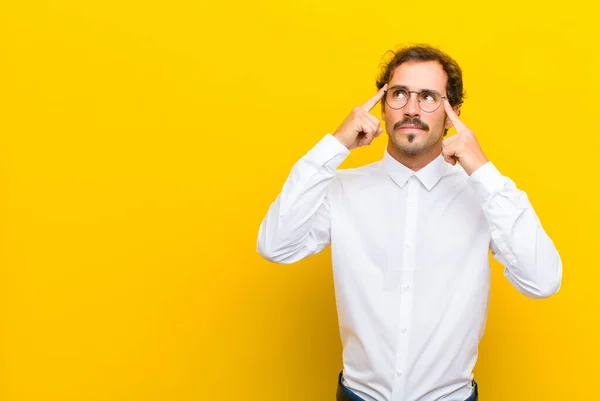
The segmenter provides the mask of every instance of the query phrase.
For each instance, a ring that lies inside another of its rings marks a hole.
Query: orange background
[[[596,190],[600,58],[596,38],[597,14],[580,0],[552,8],[543,3],[500,2],[487,7],[476,1],[454,3],[435,0],[424,3],[341,1],[246,2],[33,0],[0,4],[0,400],[9,401],[260,400],[333,400],[341,359],[329,251],[287,267],[263,261],[255,250],[257,228],[295,161],[328,132],[332,132],[355,105],[361,104],[375,92],[374,82],[383,53],[400,45],[425,42],[442,47],[462,64],[468,96],[461,117],[474,130],[489,158],[527,194],[564,260],[564,277],[560,293],[546,300],[531,300],[517,293],[502,276],[500,266],[494,262],[490,314],[476,370],[482,401],[594,399],[599,348],[597,237],[599,220]],[[370,147],[354,151],[342,167],[359,166],[381,158],[386,140],[384,135]]]

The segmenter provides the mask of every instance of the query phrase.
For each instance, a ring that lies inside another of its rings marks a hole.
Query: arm
[[[292,263],[319,252],[330,243],[330,205],[327,193],[335,179],[335,171],[352,149],[370,144],[383,130],[378,119],[369,112],[382,98],[387,88],[387,84],[362,106],[354,108],[333,135],[328,134],[320,142],[295,164],[280,194],[271,206],[259,229],[257,244],[257,250],[264,258],[277,263]]]
[[[335,170],[349,154],[349,150],[329,133],[312,149],[295,164],[283,187],[282,191],[270,207],[259,229],[257,244],[257,251],[268,260],[278,263],[293,263],[319,252],[325,248],[330,242],[330,223],[329,202],[327,193],[335,177]]]
[[[562,281],[562,263],[558,253],[551,240],[545,232],[525,193],[517,189],[514,182],[500,174],[493,164],[489,162],[482,150],[474,134],[458,117],[455,111],[447,101],[443,104],[450,122],[446,127],[454,126],[457,130],[456,134],[444,140],[442,154],[449,163],[454,164],[458,161],[469,176],[469,183],[474,189],[490,228],[491,240],[490,247],[495,258],[505,266],[504,274],[514,287],[522,293],[533,298],[547,297],[557,292]]]
[[[469,178],[470,184],[474,190],[488,222],[492,239],[490,246],[494,258],[503,264],[505,276],[518,291],[532,298],[540,298],[547,297],[557,292],[560,288],[562,276],[562,264],[559,254],[552,241],[542,227],[540,221],[528,199],[526,194],[518,189],[513,181],[501,175],[492,163],[488,162],[474,172]]]

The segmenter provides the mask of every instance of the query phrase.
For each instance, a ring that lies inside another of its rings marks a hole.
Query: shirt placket
[[[394,384],[392,396],[392,401],[401,401],[405,398],[407,367],[408,349],[411,330],[413,295],[412,287],[414,276],[416,257],[416,237],[418,206],[418,190],[419,183],[414,175],[408,181],[406,204],[405,211],[406,215],[404,233],[404,239],[402,257],[403,260],[399,290],[399,317],[397,331],[397,347],[396,362],[394,376]]]

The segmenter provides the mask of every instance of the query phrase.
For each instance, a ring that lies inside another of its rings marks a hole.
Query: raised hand
[[[358,147],[370,145],[374,139],[382,133],[383,129],[380,125],[380,120],[369,112],[381,100],[384,95],[388,85],[386,84],[371,98],[361,106],[355,107],[338,128],[334,134],[335,137],[350,150]]]
[[[447,162],[453,165],[458,161],[469,176],[488,161],[480,146],[475,135],[458,117],[447,100],[444,100],[444,106],[446,113],[456,129],[457,133],[445,139],[442,143],[442,155]]]

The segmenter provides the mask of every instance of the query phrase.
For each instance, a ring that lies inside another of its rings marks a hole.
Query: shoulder
[[[329,189],[330,194],[345,195],[349,195],[364,194],[365,190],[371,191],[376,188],[382,189],[386,187],[386,175],[381,167],[381,161],[377,161],[369,164],[354,168],[338,169],[335,173],[335,177],[332,184]]]
[[[453,165],[448,164],[448,167],[442,178],[438,189],[451,196],[465,196],[469,198],[475,196],[469,184],[469,176],[459,164]]]
[[[377,161],[366,165],[354,168],[340,169],[336,170],[336,178],[339,182],[344,184],[359,183],[372,178],[379,175],[381,171],[381,161]]]
[[[443,177],[456,181],[463,182],[466,184],[469,178],[469,176],[461,166],[457,163],[458,164],[452,165],[448,164],[448,168],[446,173]]]

